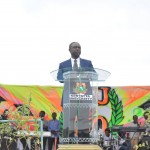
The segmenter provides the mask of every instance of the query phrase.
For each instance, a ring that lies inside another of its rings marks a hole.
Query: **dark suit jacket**
[[[71,59],[69,59],[59,64],[59,68],[57,76],[57,80],[58,80],[63,83],[63,73],[67,72],[68,71],[72,71],[72,68]],[[80,58],[80,68],[84,70],[85,71],[89,71],[93,70],[91,71],[95,70],[93,68],[92,62],[89,60],[84,59]],[[66,86],[65,86],[64,90],[65,89],[62,96],[62,101],[61,106],[63,106],[63,102],[66,101],[67,101],[69,95],[70,94],[66,92],[68,91],[69,93],[69,90],[66,90],[70,87]]]
[[[71,71],[72,69],[71,59],[69,59],[59,64],[59,70],[57,76],[57,80],[60,80],[58,81],[63,82],[63,73],[68,72],[66,71]],[[80,58],[80,65],[81,69],[86,69],[86,71],[90,70],[90,67],[93,71],[93,66],[91,61],[89,60],[84,59]]]

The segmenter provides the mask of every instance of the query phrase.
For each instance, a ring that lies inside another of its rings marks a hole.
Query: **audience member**
[[[53,145],[56,150],[58,148],[59,138],[60,127],[60,123],[59,120],[56,119],[57,115],[56,111],[55,113],[54,111],[52,114],[52,121],[51,119],[48,123],[48,129],[51,133],[51,137],[49,139],[49,150],[52,150],[53,147]]]

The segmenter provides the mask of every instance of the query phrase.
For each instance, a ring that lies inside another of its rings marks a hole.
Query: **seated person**
[[[111,137],[110,130],[111,129],[107,128],[105,129],[105,133],[104,133],[102,138],[103,144],[103,148],[108,150],[112,150],[111,143]]]
[[[139,132],[130,132],[127,134],[127,138],[128,140],[131,144],[131,150],[135,150],[136,145],[138,145],[140,134]],[[139,116],[135,115],[133,117],[133,122],[130,123],[129,127],[139,127],[140,126],[138,122],[138,117]]]
[[[131,148],[130,144],[126,139],[126,132],[125,132],[119,131],[121,132],[118,132],[119,139],[118,137],[119,141],[119,143],[120,149],[118,150],[130,150]]]
[[[110,129],[108,128],[105,129],[105,134],[103,136],[103,146],[104,150],[106,149],[107,150],[113,150],[113,144],[115,143],[112,143],[112,137],[110,131]],[[120,139],[118,139],[118,142],[121,142],[117,144],[119,145],[118,146],[119,150],[128,150],[127,147],[127,145],[124,140],[120,137]]]

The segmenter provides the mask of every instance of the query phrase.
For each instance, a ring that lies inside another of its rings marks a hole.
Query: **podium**
[[[51,73],[55,80],[64,83],[64,88],[62,97],[63,117],[63,126],[62,143],[65,144],[98,144],[98,90],[98,82],[103,81],[104,81],[109,77],[110,73],[110,72],[101,69],[93,68],[80,68],[76,70],[72,70],[72,68],[65,68],[61,70],[56,70],[52,72]]]

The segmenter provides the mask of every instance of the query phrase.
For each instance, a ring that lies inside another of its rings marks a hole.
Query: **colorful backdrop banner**
[[[133,115],[138,115],[139,119],[139,122],[142,123],[143,121],[143,114],[146,110],[147,109],[146,104],[150,102],[150,86],[118,86],[114,87],[98,87],[98,108],[99,122],[99,126],[100,126],[104,129],[108,126],[110,127],[116,125],[128,125],[132,120]],[[0,87],[0,114],[2,114],[5,109],[9,109],[14,110],[19,106],[23,105],[25,103],[29,100],[31,100],[30,107],[31,114],[38,114],[43,109],[46,113],[46,118],[47,120],[51,119],[51,115],[54,111],[58,113],[58,118],[62,119],[61,115],[62,110],[61,103],[61,98],[63,90],[63,87],[51,86],[39,86],[33,85],[33,86],[11,85],[5,85],[1,84]]]

